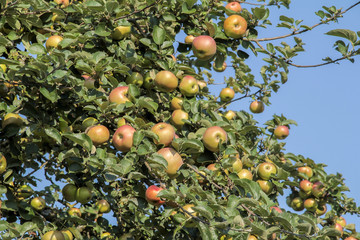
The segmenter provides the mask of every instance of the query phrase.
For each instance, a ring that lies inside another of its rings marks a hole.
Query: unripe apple
[[[62,37],[57,35],[52,35],[54,36],[49,37],[46,42],[46,49],[49,50],[52,48],[59,48],[59,44],[63,39]]]
[[[304,208],[304,204],[303,200],[299,197],[295,197],[295,198],[291,200],[290,206],[296,211],[302,211]]]
[[[152,185],[148,187],[145,194],[146,199],[150,205],[151,204],[157,206],[159,206],[165,203],[165,201],[161,200],[159,196],[158,198],[157,195],[159,192],[163,190],[163,188],[153,185]]]
[[[144,77],[144,81],[143,86],[147,89],[153,89],[154,85],[154,79],[151,77],[150,72],[147,72]]]
[[[76,200],[76,193],[78,188],[73,184],[68,184],[63,187],[62,192],[64,199],[69,202],[72,202]]]
[[[317,198],[323,197],[325,194],[325,187],[323,183],[318,181],[313,184],[312,190],[312,194]]]
[[[224,117],[230,121],[230,120],[235,119],[233,118],[237,115],[236,114],[234,111],[231,110],[227,111],[224,115]]]
[[[229,2],[225,7],[225,8],[233,11],[239,13],[241,12],[242,8],[239,2],[235,2],[236,1],[232,2]]]
[[[120,118],[117,122],[117,126],[118,128],[122,126],[127,124],[126,121],[126,119],[124,118]]]
[[[0,174],[4,173],[6,170],[7,165],[7,161],[5,157],[5,156],[0,153]]]
[[[264,110],[264,103],[260,101],[256,101],[258,100],[254,101],[250,104],[250,108],[249,106],[251,112],[254,113],[262,113]]]
[[[234,163],[232,165],[232,171],[236,173],[237,173],[242,170],[243,166],[242,162],[239,157],[236,157],[236,159]]]
[[[344,228],[347,224],[345,218],[342,216],[338,217],[335,218],[335,223],[341,224],[340,225]]]
[[[62,232],[58,231],[50,231],[48,232],[47,232],[43,235],[41,239],[44,240],[65,240],[65,238]]]
[[[318,206],[315,211],[315,213],[319,216],[320,216],[326,213],[327,209],[326,205],[318,205]]]
[[[178,86],[178,80],[177,78],[172,72],[168,71],[161,71],[157,73],[155,77],[155,84],[160,91],[165,92],[171,92],[175,90]]]
[[[17,114],[13,113],[7,113],[3,119],[2,124],[2,128],[4,128],[9,125],[11,125],[22,126],[23,122],[23,120],[21,116]]]
[[[266,194],[270,194],[272,191],[273,187],[273,183],[269,181],[263,180],[257,180],[257,182],[260,186],[260,187]]]
[[[200,60],[210,60],[216,53],[216,43],[214,39],[212,37],[204,35],[202,35],[195,38],[192,43],[192,49],[195,56]]]
[[[173,126],[169,124],[162,122],[163,123],[158,123],[151,128],[151,131],[155,133],[159,138],[159,140],[158,141],[154,140],[155,143],[158,144],[162,144],[166,146],[169,146],[175,136],[175,130]]]
[[[192,44],[194,39],[196,38],[192,35],[187,35],[185,38],[185,44]]]
[[[302,180],[299,185],[300,189],[303,191],[307,193],[312,191],[313,184],[310,181],[306,180]]]
[[[117,129],[113,136],[113,144],[117,150],[124,152],[128,152],[131,148],[133,145],[133,136],[135,131],[136,131],[132,126],[128,125],[123,125]]]
[[[258,170],[257,172],[259,177],[264,180],[268,180],[272,178],[272,175],[276,175],[277,171],[276,167],[275,165],[271,163],[265,162],[266,163],[262,163],[258,166]]]
[[[60,7],[65,7],[69,6],[70,2],[69,4],[69,0],[55,0],[53,1],[59,5],[63,5]]]
[[[241,169],[243,170],[240,170],[237,174],[240,179],[244,179],[253,180],[253,174],[251,173],[252,172],[246,169]]]
[[[161,148],[157,153],[163,156],[166,161],[167,161],[168,165],[166,170],[167,174],[171,175],[175,175],[180,167],[182,166],[183,162],[182,158],[178,152],[177,152],[172,148]]]
[[[308,211],[312,211],[312,212],[316,211],[316,210],[318,206],[318,205],[315,199],[313,198],[309,198],[304,201],[304,206]]]
[[[84,86],[89,89],[94,89],[95,87],[95,79],[88,75],[84,74],[85,75],[80,75],[84,78],[85,82],[84,80]]]
[[[274,136],[278,139],[285,139],[289,134],[289,128],[286,126],[278,126],[274,131]]]
[[[119,26],[115,28],[112,34],[112,38],[115,40],[120,40],[130,35],[131,31],[131,26]]]
[[[214,126],[207,128],[203,135],[203,136],[202,140],[204,145],[209,151],[214,152],[218,152],[219,150],[219,144],[222,143],[226,143],[227,141],[227,135],[226,131],[222,128],[218,126]]]
[[[122,104],[130,101],[126,96],[126,95],[128,91],[128,86],[121,86],[116,88],[111,91],[109,97],[109,101],[112,103]]]
[[[96,125],[98,126],[93,126],[88,130],[86,134],[89,136],[95,146],[101,145],[102,144],[108,141],[110,137],[110,133],[107,127],[106,127],[102,125]]]
[[[200,89],[201,90],[203,90],[206,86],[207,88],[207,83],[204,81],[200,81],[198,80],[197,82]]]
[[[88,203],[91,199],[92,198],[92,194],[91,190],[87,187],[83,186],[83,187],[78,188],[76,192],[76,201],[80,203],[84,204]]]
[[[68,210],[68,214],[71,216],[76,216],[80,218],[81,216],[81,210],[78,208],[73,207]]]
[[[98,212],[101,213],[109,213],[111,211],[110,204],[104,199],[97,201],[95,207],[96,205],[96,209],[98,209]]]
[[[227,66],[226,62],[223,62],[222,66],[220,67],[216,67],[215,61],[213,64],[213,69],[217,72],[221,72],[225,71]]]
[[[245,19],[239,15],[230,15],[224,22],[224,31],[225,33],[228,37],[237,39],[243,37],[246,32],[247,28],[247,23]]]
[[[222,102],[226,102],[230,101],[234,98],[235,94],[235,91],[233,89],[229,88],[223,88],[220,93],[220,98]]]
[[[3,73],[4,72],[5,73],[7,69],[7,66],[4,64],[0,64],[0,71],[1,69]]]
[[[182,109],[183,99],[178,97],[174,97],[171,101],[170,106],[171,104],[171,109],[173,110]]]
[[[178,128],[180,128],[186,123],[182,120],[188,120],[189,118],[189,117],[188,113],[180,109],[178,109],[174,111],[171,116],[171,122]]]
[[[309,166],[303,166],[305,167],[300,167],[297,169],[299,173],[301,173],[305,174],[308,178],[311,178],[313,175],[312,167],[311,169]]]
[[[140,87],[143,85],[144,79],[142,75],[140,73],[136,72],[131,72],[133,73],[126,78],[126,83],[128,84],[132,84],[136,85]]]
[[[43,210],[46,206],[46,203],[44,199],[40,197],[36,197],[32,199],[30,203],[30,204],[35,210],[39,211]]]
[[[179,85],[180,92],[185,96],[188,97],[192,97],[198,93],[199,91],[199,87],[197,81],[193,76],[187,75],[183,77]]]

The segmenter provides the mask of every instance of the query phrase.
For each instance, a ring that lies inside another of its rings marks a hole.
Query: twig
[[[158,4],[158,3],[162,1],[163,0],[157,0],[157,1],[147,6],[140,10],[135,11],[126,15],[124,15],[113,20],[115,21],[126,18],[132,15],[142,12],[151,7]]]
[[[0,12],[2,12],[15,5],[20,1],[18,0],[16,0],[16,1],[10,4],[4,8],[0,10]]]
[[[256,95],[257,94],[263,90],[261,89],[256,92],[252,94],[248,95],[248,91],[244,96],[231,100],[232,101],[228,101],[221,105],[217,108],[214,110],[217,111],[223,107],[227,105],[236,101],[238,101],[247,97],[251,97]]]

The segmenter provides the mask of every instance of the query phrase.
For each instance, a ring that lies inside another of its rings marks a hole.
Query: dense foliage
[[[346,188],[341,174],[326,174],[323,165],[303,156],[285,152],[284,148],[288,131],[297,122],[275,114],[263,127],[255,121],[251,112],[261,113],[282,84],[286,84],[293,57],[304,51],[301,34],[317,30],[320,25],[335,22],[359,4],[337,7],[325,7],[315,13],[320,20],[312,26],[301,25],[302,21],[286,16],[279,16],[279,23],[273,23],[268,19],[272,8],[291,8],[291,0],[275,0],[252,2],[241,2],[242,12],[227,9],[225,1],[197,0],[73,0],[0,0],[0,117],[2,125],[0,136],[0,237],[4,239],[189,239],[360,239],[354,224],[345,224],[341,216],[346,213],[359,214],[360,210],[354,201],[345,195]],[[325,33],[336,37],[334,59],[327,57],[319,66],[346,60],[354,61],[353,57],[359,53],[360,33],[344,29],[335,29]],[[236,74],[225,74],[226,87],[221,96],[214,96],[207,87],[214,83],[212,76],[213,70]],[[273,24],[289,30],[288,34],[269,38],[257,35],[259,29]],[[228,104],[248,98],[256,103],[251,110],[225,111]],[[264,58],[260,73],[261,78],[256,78],[247,59],[251,56]],[[240,21],[243,33],[234,34],[229,16]],[[287,211],[277,203],[282,196],[294,211]],[[154,126],[158,123],[167,123],[158,128],[166,130],[164,140]],[[192,39],[191,35],[196,37],[202,35],[211,36]],[[276,39],[284,39],[277,45]]]

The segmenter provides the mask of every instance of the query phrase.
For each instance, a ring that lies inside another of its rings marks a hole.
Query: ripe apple
[[[230,121],[231,120],[235,118],[236,114],[234,111],[231,110],[227,111],[224,115],[224,117]]]
[[[273,187],[273,183],[269,181],[263,180],[257,180],[257,182],[260,186],[260,187],[266,194],[270,194],[272,191]]]
[[[64,199],[69,202],[72,202],[76,200],[76,193],[78,188],[73,184],[68,184],[63,187],[62,192]]]
[[[323,183],[318,181],[313,184],[312,190],[312,194],[317,198],[323,197],[325,194],[325,187]]]
[[[110,137],[110,133],[107,127],[106,127],[102,125],[96,125],[98,126],[93,126],[89,128],[86,134],[89,136],[95,146],[101,145],[102,144],[108,141]]]
[[[111,91],[109,96],[109,100],[111,103],[115,103],[120,104],[125,103],[130,101],[126,96],[126,95],[128,91],[128,86],[121,86],[116,88]]]
[[[299,173],[301,173],[305,174],[308,178],[311,178],[313,175],[312,167],[311,169],[309,166],[303,166],[305,167],[300,167],[297,169]]]
[[[13,113],[8,113],[8,115],[7,113],[3,119],[2,124],[2,128],[4,128],[9,125],[13,125],[20,126],[23,124],[23,120],[21,116],[17,114]]]
[[[176,128],[180,128],[186,123],[182,120],[188,120],[189,118],[189,117],[188,113],[180,109],[174,110],[171,116],[171,121],[175,126]]]
[[[130,35],[131,31],[131,26],[119,26],[115,28],[112,34],[112,38],[115,40],[120,40]]]
[[[188,97],[192,97],[198,93],[199,91],[199,87],[196,79],[192,76],[187,75],[183,77],[179,85],[180,92],[185,96]]]
[[[73,207],[68,210],[68,214],[71,216],[76,216],[80,218],[81,216],[81,210],[78,208]]]
[[[258,166],[258,170],[257,172],[259,177],[264,180],[268,180],[272,178],[272,175],[276,175],[277,171],[276,167],[275,165],[271,163],[265,162],[266,163],[262,163]]]
[[[169,146],[175,136],[175,130],[173,126],[169,124],[162,122],[160,123],[158,123],[151,128],[151,131],[155,133],[159,138],[159,141],[154,140],[155,143],[158,144],[162,144],[166,146]]]
[[[171,105],[171,109],[173,110],[182,109],[183,99],[184,98],[175,97],[173,98],[172,99],[170,105]]]
[[[153,185],[152,185],[148,187],[145,193],[146,201],[147,199],[148,203],[156,206],[159,206],[165,203],[165,201],[161,200],[159,196],[158,198],[157,195],[161,190],[162,192],[163,188]]]
[[[197,82],[199,86],[200,90],[203,90],[206,86],[207,88],[207,83],[204,81],[202,81],[198,80]]]
[[[301,190],[307,193],[312,191],[313,184],[309,181],[307,180],[304,180],[300,181],[300,182],[299,186]]]
[[[54,0],[56,4],[57,2],[58,5],[62,5],[62,7],[66,7],[69,6],[70,2],[69,4],[69,0]]]
[[[54,36],[49,37],[46,42],[46,49],[49,50],[52,48],[59,48],[59,44],[63,39],[62,37],[57,35],[52,35]]]
[[[277,139],[285,139],[289,134],[289,128],[286,126],[279,126],[274,130],[274,134]]]
[[[226,131],[222,128],[218,126],[214,126],[207,128],[203,135],[203,136],[202,140],[204,145],[209,151],[214,152],[218,152],[219,150],[219,144],[222,143],[226,143],[227,141],[227,135]]]
[[[156,74],[154,82],[158,89],[163,92],[171,92],[175,90],[177,88],[178,84],[178,80],[177,78],[172,72],[168,71],[161,71]]]
[[[128,125],[123,125],[117,129],[113,136],[113,143],[117,150],[124,152],[128,152],[131,148],[133,145],[133,136],[135,131],[136,131],[132,126]]]
[[[229,88],[223,88],[220,93],[220,98],[222,102],[226,102],[230,101],[234,98],[235,94],[235,91],[233,89]]]
[[[227,36],[233,38],[237,39],[243,37],[246,32],[247,28],[247,23],[245,19],[239,15],[230,15],[224,22],[224,31]]]
[[[216,53],[216,44],[215,40],[211,37],[206,35],[200,35],[202,36],[195,37],[195,38],[192,43],[192,49],[195,56],[200,60],[210,60]]]
[[[273,210],[279,212],[277,213],[282,213],[282,211],[279,207],[275,206],[270,207],[270,210]]]
[[[41,239],[44,240],[65,240],[65,238],[62,232],[60,231],[50,231],[48,232],[47,232],[43,235]]]
[[[7,165],[7,161],[5,157],[5,156],[0,153],[0,174],[4,173],[6,170]]]
[[[304,208],[304,204],[303,200],[299,197],[295,197],[295,198],[291,200],[290,206],[296,211],[302,211]]]
[[[258,238],[257,237],[253,235],[249,235],[247,239],[248,240],[257,240]]]
[[[5,73],[7,69],[7,66],[4,64],[0,64],[0,71],[1,69],[3,73],[4,72]]]
[[[98,209],[98,212],[101,213],[109,213],[111,211],[110,204],[104,199],[97,201],[95,207],[96,205],[96,209]]]
[[[339,223],[335,223],[334,228],[341,233],[342,236],[343,233],[343,228]]]
[[[338,217],[335,218],[335,223],[337,223],[341,225],[343,227],[345,227],[347,224],[345,218],[342,216]]]
[[[185,38],[185,44],[192,44],[194,39],[196,38],[192,35],[187,35]]]
[[[131,72],[133,73],[126,78],[126,83],[128,84],[132,84],[136,85],[140,87],[143,85],[144,79],[142,75],[138,72]]]
[[[350,237],[347,237],[343,240],[358,240],[358,239],[352,236],[348,236]]]
[[[304,203],[304,207],[309,211],[316,211],[316,210],[318,206],[318,205],[317,201],[313,198],[309,198],[305,200]]]
[[[253,180],[253,174],[251,173],[252,172],[246,169],[241,169],[243,170],[240,170],[237,174],[240,179],[246,179]]]
[[[319,216],[320,216],[326,213],[327,209],[326,205],[318,205],[318,206],[315,211],[315,213]]]
[[[167,174],[171,175],[175,175],[180,167],[182,166],[183,162],[182,158],[178,152],[177,152],[172,148],[171,148],[167,147],[169,148],[164,148],[160,149],[157,153],[163,156],[166,161],[167,161],[168,165],[166,171]]]
[[[40,197],[36,197],[32,199],[30,203],[30,204],[35,210],[39,211],[43,210],[46,206],[46,203],[44,199]]]
[[[64,236],[66,240],[73,240],[73,235],[71,231],[67,229],[63,230],[61,230],[61,232]]]
[[[76,192],[76,201],[81,203],[84,204],[88,203],[91,199],[92,197],[92,193],[91,191],[88,187],[84,186],[79,188],[78,188]]]
[[[225,7],[225,8],[233,11],[239,13],[241,12],[242,8],[239,2],[235,2],[236,1],[232,2],[229,2]]]
[[[225,71],[227,66],[226,62],[223,62],[222,66],[220,67],[216,67],[215,62],[213,64],[213,69],[217,72],[221,72]]]
[[[250,104],[250,108],[249,106],[251,112],[254,113],[262,113],[264,110],[264,103],[260,101],[256,101],[258,100],[254,101]]]

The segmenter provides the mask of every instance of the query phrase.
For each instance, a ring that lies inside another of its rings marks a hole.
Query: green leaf
[[[164,41],[166,36],[166,33],[164,29],[158,26],[155,26],[153,30],[152,36],[154,41],[157,45],[161,45]]]
[[[197,153],[204,152],[204,147],[202,141],[195,139],[187,139],[181,142],[183,143],[180,144],[180,148],[179,148],[181,152],[192,153]]]
[[[200,215],[210,220],[211,219],[213,218],[214,213],[213,209],[206,205],[202,203],[201,203],[196,206],[191,208],[193,209],[197,212],[201,214]]]
[[[61,144],[61,136],[58,130],[54,128],[50,127],[46,128],[45,129],[45,133],[50,137],[54,139],[59,144]]]
[[[133,136],[133,145],[135,146],[139,145],[145,136],[145,135],[141,129],[140,131],[136,131]]]
[[[353,43],[355,43],[357,39],[357,37],[356,33],[350,30],[346,29],[334,29],[324,34],[335,36],[341,37],[347,39]]]
[[[281,21],[287,22],[293,24],[294,23],[294,19],[292,18],[286,17],[288,16],[281,15],[280,18]]]
[[[40,44],[36,43],[35,43],[31,45],[29,49],[29,51],[31,54],[42,55],[40,54],[45,54],[46,52],[46,50],[44,46]]]
[[[151,163],[153,163],[161,166],[165,168],[167,168],[168,163],[163,156],[157,153],[152,154],[148,159],[148,162]]]
[[[83,147],[89,152],[91,151],[92,147],[93,146],[92,141],[89,136],[83,133],[70,134],[66,133],[68,134],[63,134],[63,136],[78,144]]]
[[[53,87],[46,89],[48,88],[42,87],[39,90],[44,96],[52,102],[54,103],[55,102],[60,98],[57,93],[57,89]]]

